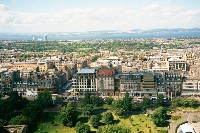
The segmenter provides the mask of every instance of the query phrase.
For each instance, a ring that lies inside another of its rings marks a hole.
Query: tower
[[[43,37],[43,41],[47,41],[47,35],[44,35]]]

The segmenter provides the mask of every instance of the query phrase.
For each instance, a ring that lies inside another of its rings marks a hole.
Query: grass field
[[[117,116],[114,115],[115,123],[123,127],[130,128],[132,132],[132,133],[136,133],[140,131],[144,131],[142,132],[147,133],[151,132],[154,133],[158,133],[159,130],[166,129],[166,127],[156,127],[154,123],[151,120],[151,119],[143,114],[139,114],[141,115],[132,115],[131,117],[127,118],[121,118]],[[38,125],[37,130],[35,133],[75,133],[75,129],[73,128],[66,127],[61,124],[61,121],[59,117],[59,113],[54,113],[50,112],[46,117],[46,120],[42,123]],[[79,119],[81,122],[89,124],[91,128],[91,131],[96,131],[96,129],[92,128],[88,121],[88,118],[86,117],[81,116]]]
[[[136,133],[140,131],[145,132],[143,133],[148,133],[152,132],[153,133],[157,133],[161,130],[166,129],[166,127],[156,127],[156,126],[151,120],[151,119],[143,114],[139,114],[141,115],[132,115],[131,117],[127,118],[120,118],[116,116],[115,115],[115,119],[119,119],[120,122],[117,124],[123,126],[123,127],[130,128],[132,132],[132,133]]]
[[[37,126],[37,131],[33,132],[36,133],[75,133],[75,129],[73,128],[66,127],[61,124],[61,121],[59,117],[59,113],[57,112],[50,112],[52,113],[48,113],[46,116],[46,117],[45,121]],[[53,120],[53,124],[52,122]]]

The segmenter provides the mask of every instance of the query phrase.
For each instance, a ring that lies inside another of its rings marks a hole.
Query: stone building
[[[175,96],[180,95],[182,88],[181,90],[182,82],[182,74],[179,72],[165,72],[164,76],[165,86],[166,92],[168,95],[168,96],[172,95]]]
[[[132,96],[136,95],[140,90],[141,80],[141,75],[140,73],[136,73],[130,72],[128,73],[121,73],[120,80],[120,88],[121,94],[125,94],[127,92],[131,93]]]
[[[115,73],[115,69],[111,68],[104,68],[97,70],[96,75],[97,76],[96,79],[97,88],[98,94],[102,95],[103,96],[113,96],[115,92],[115,79],[114,77]]]

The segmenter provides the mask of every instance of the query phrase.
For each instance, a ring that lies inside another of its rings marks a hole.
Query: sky
[[[19,33],[47,32],[80,32],[91,31],[114,30],[127,31],[135,29],[152,29],[163,28],[167,29],[178,28],[200,28],[200,0],[0,0],[0,32]]]

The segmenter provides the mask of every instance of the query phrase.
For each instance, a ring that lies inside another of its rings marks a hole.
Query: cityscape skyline
[[[115,1],[113,0],[108,1],[102,0],[94,1],[88,0],[84,1],[78,0],[74,1],[64,0],[54,1],[56,0],[41,1],[37,0],[33,1],[17,0],[0,0],[0,32],[23,32],[21,33],[30,32],[80,32],[91,31],[112,30],[116,30],[127,31],[135,29],[152,29],[163,28],[167,29],[178,28],[200,28],[200,2],[197,0],[190,1],[184,0],[169,0],[165,1],[157,0],[151,0],[147,1],[143,0],[139,1],[132,1],[128,0],[124,1],[120,0]]]

